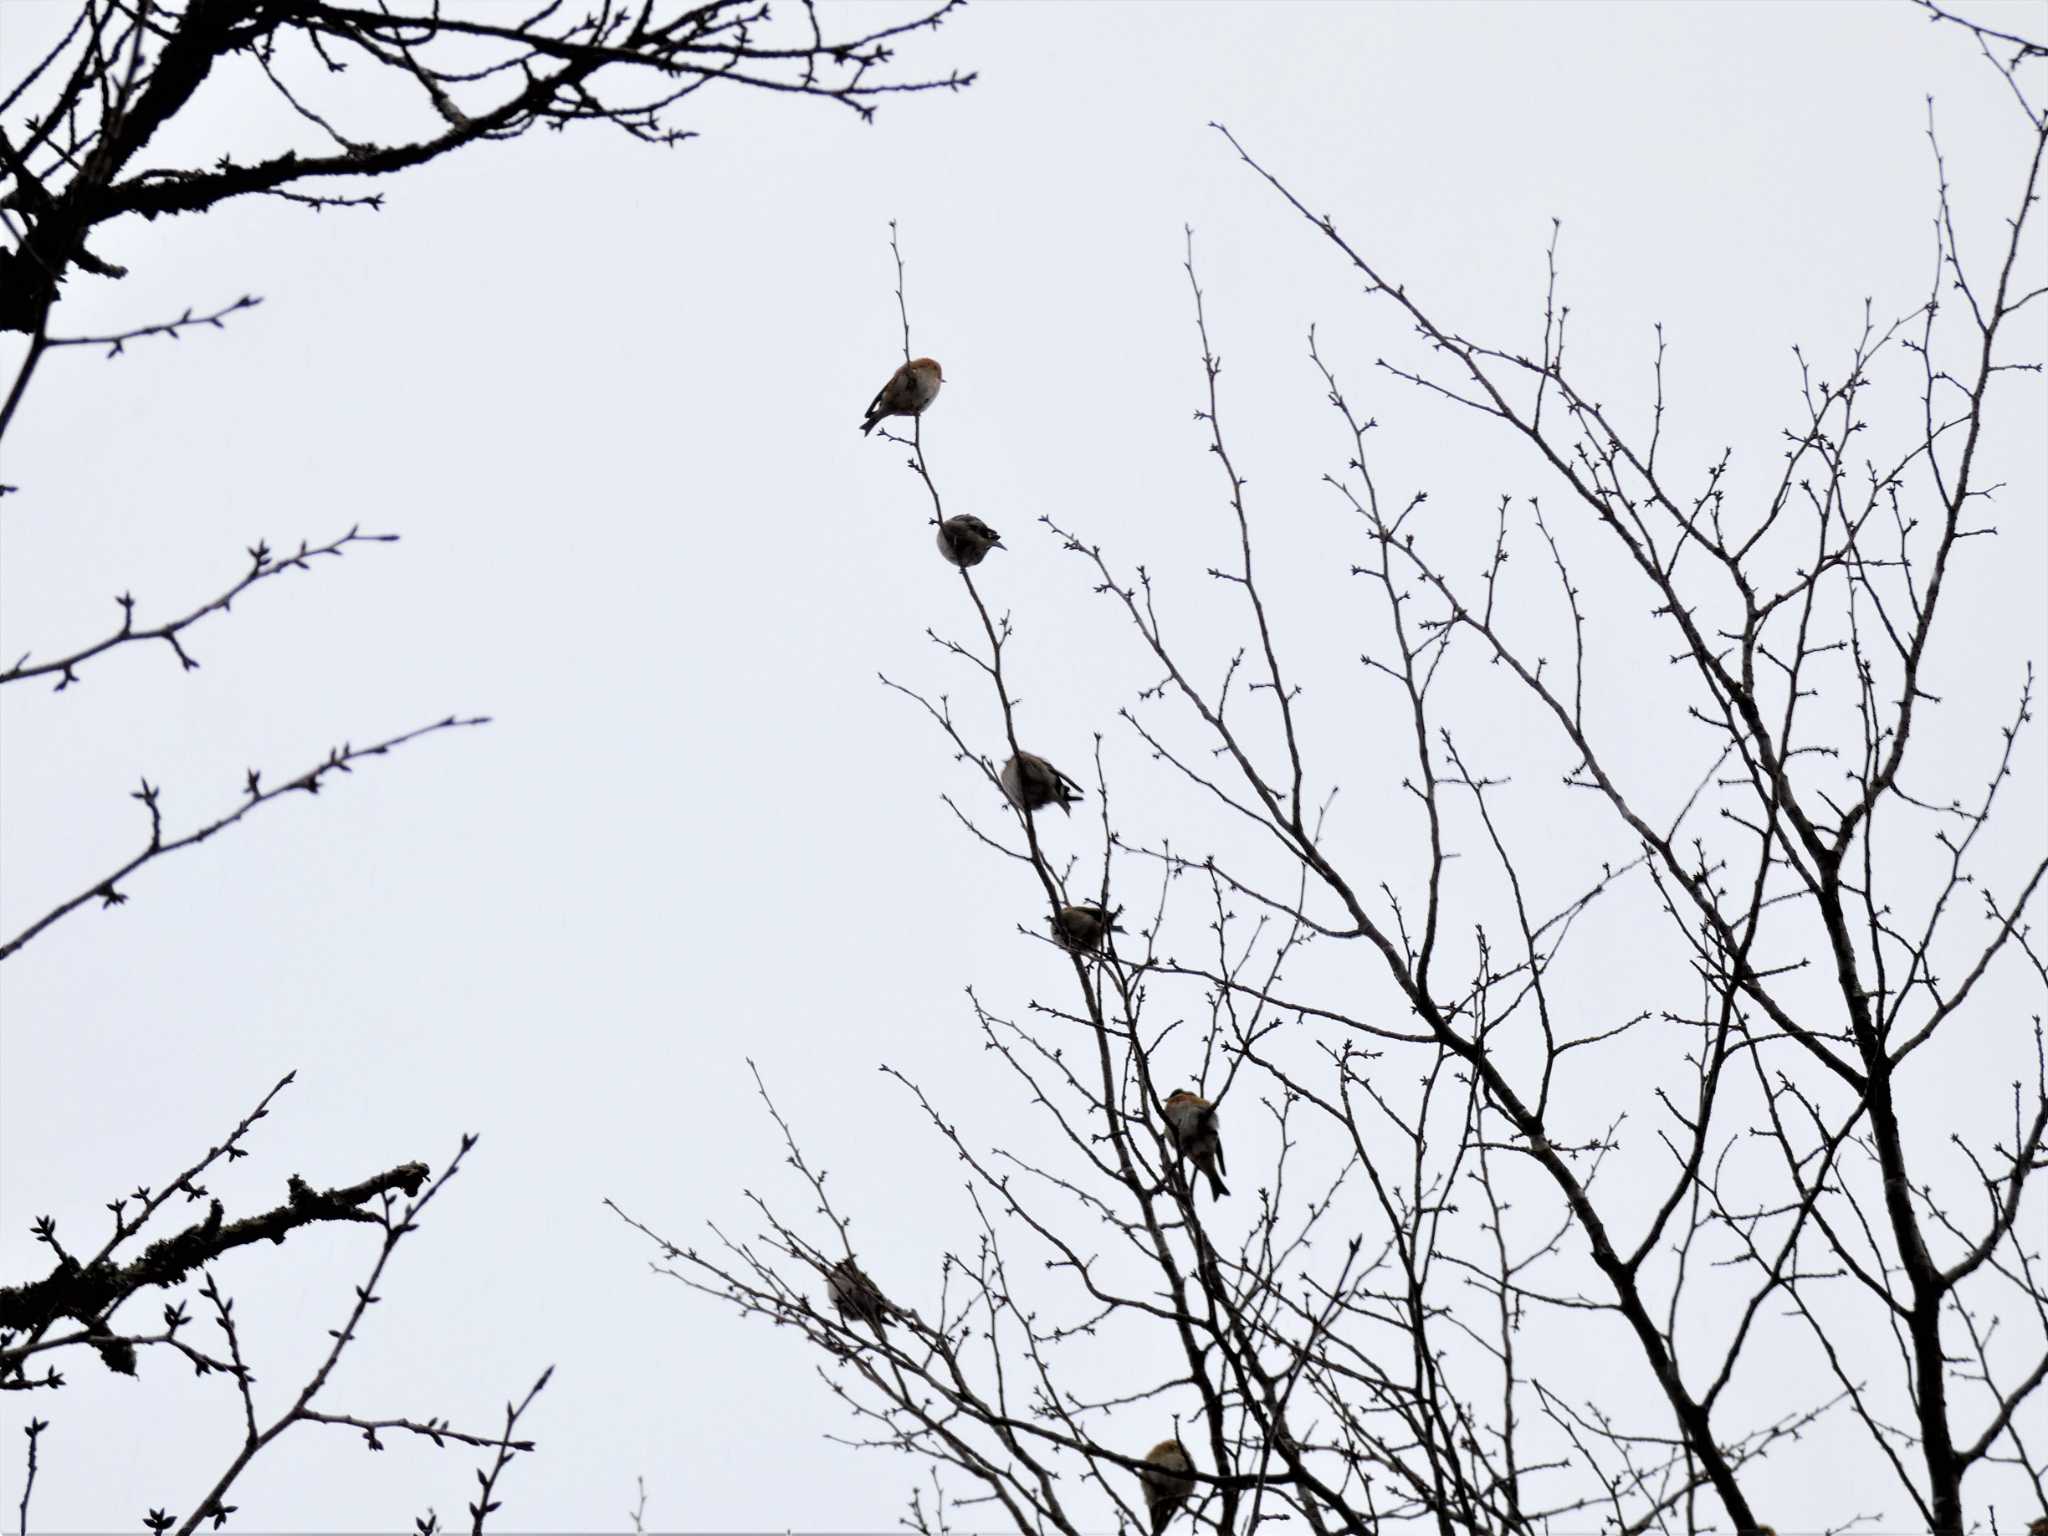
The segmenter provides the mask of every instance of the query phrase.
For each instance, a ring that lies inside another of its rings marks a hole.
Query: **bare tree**
[[[226,1497],[254,1459],[296,1424],[317,1424],[357,1431],[371,1450],[381,1450],[384,1436],[412,1435],[442,1447],[492,1452],[488,1469],[476,1473],[482,1492],[469,1510],[477,1532],[502,1501],[493,1498],[497,1479],[515,1456],[533,1450],[532,1440],[513,1438],[519,1419],[547,1383],[552,1367],[508,1413],[496,1436],[454,1428],[446,1418],[372,1417],[334,1411],[318,1400],[346,1351],[358,1341],[399,1243],[417,1230],[422,1213],[460,1168],[476,1139],[465,1135],[456,1154],[438,1175],[422,1162],[405,1163],[347,1186],[319,1191],[295,1174],[288,1181],[283,1204],[233,1221],[201,1179],[251,1154],[244,1143],[295,1075],[287,1073],[221,1143],[158,1186],[143,1185],[109,1204],[113,1229],[90,1256],[69,1251],[52,1217],[38,1217],[34,1235],[55,1256],[50,1271],[37,1281],[0,1288],[0,1391],[56,1391],[66,1384],[59,1356],[91,1350],[109,1370],[133,1377],[146,1353],[176,1356],[201,1377],[217,1373],[234,1383],[243,1411],[245,1435],[185,1514],[174,1504],[151,1508],[143,1524],[158,1535],[223,1528],[237,1509]],[[236,1323],[236,1300],[213,1272],[230,1255],[263,1241],[277,1246],[305,1227],[334,1222],[368,1225],[379,1233],[374,1259],[329,1334],[333,1342],[310,1375],[278,1410],[257,1407],[256,1377]],[[159,1329],[131,1321],[145,1290],[174,1290],[194,1283],[197,1297],[220,1339],[209,1348],[199,1345],[191,1301],[183,1296],[162,1305]],[[170,1206],[202,1202],[207,1202],[203,1218],[134,1252],[137,1240]],[[18,1518],[26,1534],[40,1441],[50,1422],[33,1417],[28,1424],[28,1461]],[[422,1534],[439,1528],[431,1513],[416,1524]]]
[[[1761,1531],[1757,1469],[1788,1458],[1840,1498],[1833,1530],[1891,1511],[1892,1528],[2015,1530],[2048,1505],[2048,1459],[2021,1414],[2048,1376],[2048,1277],[2042,1270],[2048,1090],[2040,1014],[2048,969],[2029,929],[2048,863],[2012,810],[2014,748],[2032,717],[2032,662],[1943,683],[2010,699],[1972,783],[1927,748],[1935,652],[1995,531],[1984,467],[1994,401],[2042,364],[2019,317],[2042,298],[2040,45],[1931,15],[1972,38],[2025,119],[2027,160],[1987,259],[1962,239],[1936,136],[1932,276],[1924,303],[1868,321],[1839,363],[1801,369],[1781,462],[1758,492],[1731,450],[1698,473],[1669,463],[1661,335],[1649,398],[1628,412],[1604,403],[1571,362],[1555,252],[1535,350],[1474,340],[1218,129],[1411,341],[1383,376],[1487,423],[1541,479],[1473,525],[1378,469],[1372,410],[1311,333],[1307,361],[1336,433],[1327,484],[1351,530],[1343,560],[1368,597],[1378,739],[1361,742],[1356,705],[1315,708],[1302,679],[1327,677],[1272,594],[1275,548],[1247,484],[1190,239],[1187,271],[1202,366],[1199,432],[1221,478],[1229,558],[1208,573],[1234,597],[1240,630],[1222,654],[1148,570],[1047,522],[1135,638],[1144,683],[1117,723],[1206,816],[1152,831],[1163,794],[1114,781],[1097,737],[1089,852],[1026,810],[991,823],[1001,763],[1033,745],[1010,687],[1017,632],[984,594],[994,575],[960,569],[970,637],[933,639],[988,692],[986,710],[901,684],[985,791],[945,803],[1054,928],[1024,927],[1065,957],[1072,993],[1018,1015],[970,992],[979,1029],[1045,1127],[1029,1150],[985,1146],[910,1076],[885,1067],[964,1166],[978,1226],[937,1257],[935,1283],[869,1266],[886,1322],[823,1305],[833,1269],[852,1258],[845,1200],[777,1112],[810,1219],[754,1195],[759,1236],[657,1243],[656,1270],[807,1339],[868,1444],[913,1453],[933,1472],[910,1496],[910,1528],[941,1532],[969,1505],[1021,1532],[1166,1528],[1185,1498],[1195,1527],[1235,1533],[1288,1517],[1317,1532]],[[1913,1087],[1964,1031],[2011,1069],[2010,1094],[1956,1113]],[[1400,799],[1346,819],[1339,785],[1381,753],[1402,756]],[[1122,900],[1129,934],[1063,942],[1062,909]],[[1195,1162],[1235,1134],[1227,1242]],[[1806,1433],[1826,1418],[1862,1461],[1823,1463]],[[1670,657],[1666,673],[1631,689],[1618,655]],[[941,520],[918,429],[902,442]],[[2031,1028],[1987,992],[2035,998]]]
[[[467,8],[224,0],[81,0],[50,48],[0,93],[0,330],[19,339],[0,405],[0,440],[19,426],[26,391],[49,353],[96,348],[117,359],[133,344],[220,328],[261,302],[251,294],[91,335],[53,333],[52,315],[78,282],[127,275],[94,249],[101,231],[123,219],[206,214],[240,198],[282,199],[318,215],[380,208],[389,178],[456,152],[572,125],[609,128],[642,145],[674,146],[697,135],[686,117],[707,87],[821,99],[867,120],[887,96],[967,86],[972,74],[907,75],[894,68],[900,42],[938,27],[962,0],[907,7],[897,25],[850,30],[808,2],[774,15],[761,0]],[[514,1433],[548,1376],[511,1405],[497,1432],[454,1429],[445,1418],[366,1417],[332,1410],[325,1395],[336,1362],[355,1343],[396,1249],[469,1152],[471,1137],[438,1176],[417,1161],[326,1191],[293,1176],[283,1205],[233,1220],[199,1181],[214,1166],[247,1155],[241,1144],[276,1090],[228,1138],[176,1177],[111,1203],[114,1230],[90,1257],[67,1248],[52,1217],[38,1219],[35,1235],[55,1256],[47,1275],[0,1289],[0,1390],[54,1392],[65,1384],[56,1356],[90,1348],[109,1368],[132,1376],[163,1355],[236,1385],[246,1432],[190,1504],[153,1509],[144,1524],[155,1532],[220,1528],[236,1511],[228,1496],[247,1465],[297,1424],[324,1424],[358,1431],[372,1450],[400,1434],[488,1453],[469,1518],[478,1532],[501,1503],[500,1478],[532,1442]],[[247,1262],[246,1247],[328,1221],[374,1226],[381,1241],[317,1371],[282,1401],[266,1401],[242,1352],[230,1285],[215,1267]],[[13,934],[0,934],[0,961],[79,910],[124,904],[145,867],[229,830],[281,797],[320,793],[362,764],[425,736],[485,723],[482,716],[453,714],[358,745],[346,742],[283,774],[246,769],[234,794],[184,827],[169,821],[162,784],[144,777],[134,794],[148,820],[136,852],[113,868],[60,875],[62,895]],[[393,543],[396,534],[352,528],[322,543],[255,544],[210,598],[157,617],[123,591],[118,624],[66,649],[23,652],[0,672],[0,686],[41,682],[63,693],[133,651],[161,648],[183,673],[200,666],[197,632],[247,596],[369,544]],[[237,139],[167,152],[167,125],[189,128],[221,97],[282,105],[284,128],[264,130],[260,113],[237,114]],[[130,1322],[144,1290],[192,1288],[220,1339],[202,1347],[189,1295],[166,1303],[160,1329]],[[65,1425],[32,1418],[20,1521],[26,1532],[38,1460],[63,1445]],[[204,1219],[135,1253],[136,1244],[173,1203],[206,1200]],[[17,517],[34,498],[8,500]]]

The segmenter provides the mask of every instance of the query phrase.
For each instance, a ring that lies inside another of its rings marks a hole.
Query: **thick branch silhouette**
[[[0,1287],[0,1330],[16,1334],[36,1333],[63,1316],[91,1324],[144,1286],[169,1287],[233,1249],[266,1240],[279,1245],[299,1227],[330,1221],[374,1222],[377,1218],[361,1208],[381,1195],[397,1191],[413,1197],[431,1172],[424,1163],[410,1161],[350,1185],[319,1191],[293,1175],[285,1202],[265,1212],[226,1223],[220,1201],[211,1201],[206,1219],[152,1244],[135,1260],[116,1267],[102,1262],[86,1268],[62,1259],[44,1279],[17,1286]],[[8,1350],[0,1349],[0,1373],[13,1363]]]

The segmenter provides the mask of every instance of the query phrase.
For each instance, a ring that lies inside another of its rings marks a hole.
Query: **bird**
[[[1193,1463],[1184,1445],[1176,1438],[1169,1438],[1152,1447],[1144,1458],[1148,1468],[1140,1474],[1151,1525],[1152,1536],[1162,1536],[1171,1520],[1185,1505],[1195,1486],[1192,1478],[1184,1475],[1194,1470]]]
[[[1108,911],[1093,903],[1062,905],[1050,920],[1056,941],[1073,953],[1091,953],[1099,950],[1108,934],[1122,931],[1117,921],[1122,909]]]
[[[2048,1513],[2029,1522],[2027,1529],[2027,1536],[2048,1536]]]
[[[933,403],[944,381],[941,364],[927,357],[908,361],[899,367],[877,393],[865,412],[861,430],[865,436],[884,418],[892,416],[920,416]]]
[[[850,1255],[834,1265],[827,1273],[828,1289],[831,1301],[842,1318],[866,1322],[879,1333],[897,1311]]]
[[[1229,1192],[1220,1175],[1227,1170],[1220,1138],[1217,1110],[1211,1102],[1186,1089],[1179,1089],[1170,1094],[1164,1104],[1164,1116],[1169,1136],[1177,1150],[1207,1176],[1215,1198],[1226,1197]]]
[[[992,548],[1003,548],[1000,534],[972,514],[962,514],[944,520],[938,527],[937,544],[940,552],[947,561],[962,569],[978,565]]]
[[[1005,763],[998,776],[1001,789],[1012,805],[1023,811],[1030,812],[1056,803],[1069,816],[1071,803],[1083,797],[1079,785],[1043,758],[1028,752],[1018,751]]]

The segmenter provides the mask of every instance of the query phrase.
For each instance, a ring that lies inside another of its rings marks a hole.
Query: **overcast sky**
[[[753,1226],[744,1188],[807,1212],[750,1085],[751,1056],[832,1180],[870,1269],[915,1295],[968,1234],[955,1166],[875,1066],[900,1065],[991,1140],[1031,1136],[1029,1107],[979,1043],[963,988],[1015,1014],[1059,982],[1028,888],[964,837],[939,794],[988,798],[879,672],[934,692],[972,685],[924,636],[970,623],[897,450],[856,433],[861,408],[900,355],[886,222],[901,222],[915,342],[949,378],[924,434],[950,499],[1008,535],[985,585],[1016,617],[1026,730],[1056,761],[1085,762],[1094,730],[1138,797],[1151,769],[1113,715],[1156,671],[1035,519],[1050,514],[1199,602],[1227,525],[1192,413],[1202,379],[1180,259],[1192,224],[1240,460],[1275,528],[1312,534],[1335,515],[1319,477],[1344,461],[1303,342],[1309,325],[1386,430],[1396,479],[1477,509],[1545,486],[1517,449],[1371,372],[1404,332],[1206,124],[1218,119],[1357,242],[1472,331],[1535,344],[1552,216],[1583,362],[1613,400],[1641,406],[1655,321],[1665,325],[1674,452],[1702,464],[1729,443],[1767,474],[1797,391],[1790,344],[1839,360],[1870,296],[1890,315],[1924,295],[1932,249],[1925,97],[1936,97],[1961,217],[1994,235],[2014,185],[2014,109],[1968,41],[1900,5],[1116,5],[981,4],[901,51],[905,71],[979,70],[971,91],[890,101],[872,127],[822,103],[704,94],[691,143],[663,153],[590,131],[488,146],[391,181],[374,216],[241,204],[198,220],[113,226],[94,245],[128,280],[71,279],[56,328],[93,332],[261,294],[225,333],[46,361],[8,446],[0,653],[53,652],[96,637],[130,589],[144,618],[191,606],[239,575],[249,543],[325,542],[355,524],[404,536],[256,592],[192,634],[196,673],[149,649],[110,657],[62,696],[19,686],[0,699],[0,932],[9,933],[130,855],[145,827],[129,791],[147,774],[179,829],[229,808],[250,765],[273,777],[456,710],[493,716],[489,729],[428,739],[133,879],[127,906],[70,917],[0,969],[0,1273],[41,1273],[29,1221],[46,1212],[81,1246],[118,1193],[172,1172],[296,1069],[246,1161],[210,1181],[235,1215],[277,1202],[291,1173],[328,1186],[483,1140],[382,1286],[386,1301],[332,1387],[332,1408],[491,1425],[505,1397],[558,1366],[531,1424],[543,1447],[506,1484],[508,1530],[622,1527],[642,1475],[655,1528],[891,1529],[919,1468],[826,1442],[851,1426],[794,1341],[648,1274],[646,1247],[600,1206],[607,1195],[680,1241]],[[73,1359],[65,1392],[0,1401],[0,1506],[18,1501],[22,1421],[49,1417],[34,1503],[42,1529],[134,1528],[147,1505],[185,1510],[225,1462],[240,1414],[231,1390],[156,1361],[139,1384]],[[1945,722],[1972,774],[2029,661],[2043,661],[2044,470],[2031,383],[1991,447],[2002,543],[1974,565],[1957,671],[1996,674],[1983,713]],[[471,1497],[470,1459],[300,1427],[242,1480],[243,1519],[265,1529],[387,1529]],[[266,1389],[281,1393],[344,1313],[369,1254],[359,1231],[315,1231],[223,1264]],[[1798,1456],[1760,1478],[1786,1536],[1859,1511],[1910,1524],[1894,1489],[1823,1487]],[[1308,575],[1285,606],[1293,640],[1354,656],[1351,617]],[[69,8],[10,0],[0,24],[9,81]],[[2039,740],[2024,748],[2014,858],[2042,845]],[[183,143],[233,144],[251,105],[216,96]],[[1985,20],[2038,27],[2038,5],[1982,6]],[[2000,1005],[2022,1019],[2041,1006],[2015,983]]]

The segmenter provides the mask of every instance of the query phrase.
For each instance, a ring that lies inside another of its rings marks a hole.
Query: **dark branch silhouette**
[[[439,732],[488,724],[489,717],[448,717],[359,749],[346,743],[330,750],[325,760],[291,778],[264,789],[258,770],[247,770],[242,804],[185,835],[167,839],[164,835],[160,787],[146,781],[130,796],[143,804],[150,817],[150,834],[145,848],[112,873],[44,914],[0,946],[0,960],[5,960],[53,924],[96,898],[104,908],[126,903],[127,894],[119,889],[120,883],[154,860],[199,844],[234,825],[263,805],[294,793],[318,794],[329,775],[352,773],[356,762],[384,755],[416,739]]]
[[[477,1532],[501,1502],[491,1492],[516,1457],[534,1450],[532,1439],[513,1437],[519,1421],[551,1376],[551,1367],[508,1414],[502,1432],[489,1434],[455,1428],[447,1418],[356,1414],[317,1405],[344,1353],[357,1343],[399,1243],[419,1230],[422,1212],[457,1173],[477,1139],[468,1135],[438,1176],[425,1163],[407,1162],[354,1184],[320,1191],[293,1175],[282,1205],[233,1222],[200,1181],[212,1168],[250,1155],[245,1142],[295,1075],[287,1073],[222,1141],[175,1176],[110,1203],[113,1232],[92,1256],[82,1259],[67,1251],[54,1218],[42,1217],[35,1224],[36,1237],[57,1256],[51,1272],[40,1280],[0,1289],[0,1390],[60,1392],[67,1380],[51,1361],[62,1352],[88,1349],[117,1374],[138,1376],[146,1353],[165,1351],[182,1359],[199,1376],[231,1380],[242,1407],[244,1434],[225,1466],[182,1519],[167,1506],[154,1509],[146,1525],[159,1533],[221,1527],[237,1509],[225,1497],[254,1459],[297,1423],[341,1427],[361,1435],[369,1449],[381,1450],[385,1434],[414,1436],[440,1448],[459,1447],[491,1452],[490,1464],[475,1474],[485,1494],[472,1511]],[[246,1356],[232,1298],[209,1266],[260,1240],[279,1247],[308,1226],[336,1222],[374,1228],[380,1239],[372,1266],[319,1363],[273,1417],[258,1411],[254,1372]],[[183,1296],[163,1304],[159,1331],[140,1332],[120,1316],[144,1290],[178,1291],[197,1276],[197,1296],[223,1340],[223,1351],[212,1354],[195,1343],[194,1312]],[[130,1260],[120,1256],[170,1203],[204,1201],[208,1209],[201,1221],[152,1243]],[[42,1420],[31,1420],[28,1482],[33,1483]],[[29,1489],[25,1487],[21,1508],[24,1530]],[[70,1332],[56,1331],[66,1319],[79,1325]]]
[[[313,560],[342,556],[349,545],[360,543],[396,543],[397,534],[363,534],[354,526],[347,533],[325,545],[314,547],[302,541],[296,552],[280,555],[261,542],[247,550],[250,564],[241,577],[218,596],[181,617],[138,629],[134,622],[135,599],[126,592],[114,600],[123,612],[121,626],[113,634],[64,656],[41,662],[31,662],[31,653],[24,653],[11,668],[0,672],[0,685],[55,675],[54,691],[60,692],[80,681],[76,669],[94,658],[128,644],[159,640],[170,647],[183,671],[197,670],[200,664],[181,643],[181,633],[213,613],[229,613],[234,599],[251,587],[286,572],[311,570]]]
[[[375,1222],[376,1218],[361,1207],[392,1190],[414,1197],[430,1172],[425,1163],[409,1162],[345,1187],[317,1191],[294,1175],[289,1182],[287,1200],[269,1211],[227,1223],[219,1200],[210,1201],[207,1217],[177,1234],[159,1240],[126,1266],[86,1270],[62,1259],[46,1278],[19,1286],[0,1287],[0,1331],[36,1335],[64,1316],[97,1326],[105,1313],[147,1285],[168,1288],[232,1249],[263,1240],[281,1244],[294,1229],[321,1221]],[[0,1350],[0,1375],[19,1365],[15,1354]],[[39,1221],[38,1234],[48,1229]]]

